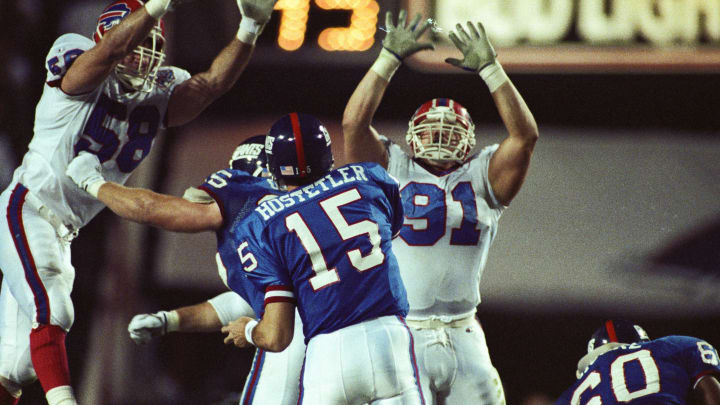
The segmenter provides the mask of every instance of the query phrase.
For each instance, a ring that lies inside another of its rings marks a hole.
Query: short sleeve
[[[387,151],[388,155],[388,166],[387,170],[391,173],[400,173],[402,169],[403,163],[406,167],[408,161],[411,159],[410,157],[400,146],[393,142],[383,135],[381,135],[380,139]]]
[[[191,75],[187,70],[173,66],[166,66],[159,68],[156,77],[156,82],[159,87],[171,94],[177,86],[190,79]]]
[[[371,171],[377,179],[378,183],[382,189],[389,202],[391,211],[390,214],[390,218],[392,226],[392,233],[394,238],[399,233],[402,228],[404,221],[404,210],[400,193],[398,180],[391,175],[379,165],[373,164],[370,168]]]
[[[185,191],[182,197],[184,199],[191,202],[201,204],[213,204],[216,200],[206,191],[198,188],[192,187],[188,187]]]
[[[471,158],[469,165],[469,172],[475,190],[484,190],[485,198],[489,206],[494,209],[504,210],[506,207],[501,204],[495,195],[489,180],[489,167],[490,161],[494,153],[498,150],[499,144],[493,144],[482,149],[481,152]]]
[[[254,221],[244,221],[239,224],[241,228],[245,227],[248,231],[241,231],[237,234],[238,250],[246,276],[258,290],[264,292],[264,305],[274,302],[284,302],[295,303],[296,299],[291,278],[287,269],[276,259],[277,255],[271,251],[272,241],[257,238],[257,235],[267,235],[261,231],[264,224],[259,220]]]
[[[95,45],[94,42],[90,39],[78,34],[64,34],[55,41],[52,46],[46,57],[45,63],[45,67],[47,71],[46,82],[52,86],[60,81],[77,57]]]
[[[707,375],[713,375],[720,376],[720,361],[717,350],[709,343],[703,340],[692,337],[684,336],[670,336],[674,344],[682,346],[681,356],[685,363],[685,367],[691,379],[694,388],[696,383],[703,377]]]

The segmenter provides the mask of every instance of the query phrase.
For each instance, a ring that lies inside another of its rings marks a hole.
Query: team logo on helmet
[[[94,35],[95,42],[97,42],[112,28],[116,25],[132,11],[129,5],[125,2],[116,2],[109,6],[99,17],[98,22],[97,29]]]

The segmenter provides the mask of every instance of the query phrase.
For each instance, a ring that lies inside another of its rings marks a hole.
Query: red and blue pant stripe
[[[20,260],[23,267],[26,280],[33,294],[36,308],[36,321],[40,324],[50,324],[50,304],[46,289],[39,275],[28,241],[22,217],[22,213],[28,189],[21,184],[18,183],[11,194],[9,204],[7,208],[7,218],[11,234]]]
[[[414,375],[417,387],[422,405],[425,405],[426,403],[421,385],[420,380],[416,357],[414,349],[414,338],[412,334],[403,317],[398,316],[397,318],[399,319],[407,331],[410,341],[410,357],[412,365]]]
[[[245,389],[241,398],[240,405],[249,405],[253,404],[254,395],[255,395],[259,379],[263,366],[266,354],[265,350],[258,348],[250,372],[250,376],[246,385]]]

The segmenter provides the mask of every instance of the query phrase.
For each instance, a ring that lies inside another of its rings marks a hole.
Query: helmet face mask
[[[462,163],[466,160],[476,143],[474,131],[474,125],[466,109],[459,104],[450,99],[433,99],[420,106],[413,115],[408,125],[408,131],[406,135],[406,141],[413,151],[415,157],[432,161],[453,161]]]
[[[158,70],[164,61],[166,56],[164,51],[165,43],[164,23],[160,19],[151,30],[149,36],[119,63],[115,66],[114,73],[115,77],[126,87],[133,90],[143,92],[149,92],[153,90],[156,84]],[[138,0],[118,0],[109,5],[99,17],[97,27],[93,37],[96,43],[111,29],[118,24],[129,14],[143,7],[143,3]]]
[[[229,162],[230,168],[244,171],[256,177],[267,178],[271,177],[267,167],[267,157],[264,150],[265,140],[265,135],[258,135],[247,139],[243,142],[235,149]]]

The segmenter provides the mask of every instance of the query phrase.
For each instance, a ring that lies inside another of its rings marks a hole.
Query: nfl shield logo
[[[285,176],[288,175],[294,175],[295,173],[293,166],[280,166],[280,173]]]

